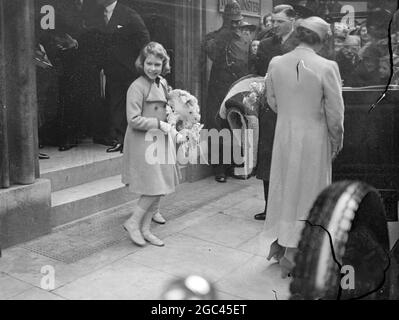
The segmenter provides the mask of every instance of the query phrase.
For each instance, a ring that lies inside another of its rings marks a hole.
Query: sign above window
[[[247,16],[251,16],[260,17],[261,15],[261,0],[238,0],[236,1],[240,4],[242,15]],[[224,12],[225,5],[231,0],[219,0],[219,12]]]

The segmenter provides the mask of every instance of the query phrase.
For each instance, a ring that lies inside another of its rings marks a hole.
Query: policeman
[[[240,30],[243,18],[240,6],[237,1],[232,1],[226,4],[223,16],[223,24],[221,28],[206,35],[203,46],[207,57],[212,61],[212,65],[208,88],[208,92],[205,119],[205,127],[208,129],[219,129],[228,128],[227,122],[217,117],[220,106],[230,87],[235,81],[248,74],[248,59],[250,43],[248,38],[244,37]],[[226,182],[226,174],[231,164],[223,164],[223,144],[219,142],[219,163],[212,163],[214,167],[216,181],[221,182]]]

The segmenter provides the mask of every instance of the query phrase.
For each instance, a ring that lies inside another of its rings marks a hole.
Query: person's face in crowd
[[[343,46],[341,50],[342,54],[348,59],[351,59],[357,55],[360,49],[357,45],[353,45],[347,44]]]
[[[377,58],[365,56],[363,59],[363,63],[367,72],[373,72],[377,70],[379,66],[379,62]]]
[[[278,37],[281,37],[286,35],[290,33],[293,29],[293,27],[294,19],[288,17],[285,12],[281,12],[272,16],[273,26],[275,33]]]
[[[360,28],[360,36],[363,37],[367,35],[368,33],[367,27],[363,26]]]
[[[250,38],[251,34],[251,32],[247,29],[243,29],[242,32],[243,36],[247,38]]]
[[[161,75],[162,71],[163,63],[162,59],[157,57],[154,55],[150,55],[145,59],[144,64],[144,72],[149,79],[154,80],[159,76]]]
[[[362,26],[364,27],[361,27],[360,32],[360,37],[363,42],[363,43],[367,43],[367,42],[371,41],[371,38],[368,32],[368,30],[366,26]]]
[[[253,39],[253,35],[250,28],[241,26],[238,29],[237,35],[238,34],[249,44],[251,43]]]
[[[254,56],[255,54],[256,56],[257,52],[259,45],[260,41],[256,40],[254,40],[253,42],[252,40],[251,47],[251,51]]]
[[[234,31],[238,31],[239,28],[241,24],[241,20],[232,20],[231,23],[231,29]]]
[[[345,40],[341,38],[337,37],[334,40],[334,49],[336,53],[340,52],[344,47],[344,42]]]
[[[273,26],[272,16],[268,16],[267,18],[266,16],[265,23],[265,27],[270,28]]]

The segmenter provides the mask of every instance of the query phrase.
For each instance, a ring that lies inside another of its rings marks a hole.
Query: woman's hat
[[[310,30],[314,32],[318,35],[321,40],[323,40],[331,33],[330,24],[321,18],[319,17],[313,16],[308,18],[300,20],[297,25],[298,27],[302,27]]]

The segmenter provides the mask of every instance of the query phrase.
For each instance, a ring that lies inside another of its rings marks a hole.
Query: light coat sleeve
[[[133,129],[143,131],[147,131],[153,129],[160,129],[160,121],[156,118],[151,118],[142,116],[144,99],[144,88],[140,88],[140,87],[137,83],[133,83],[130,87],[127,94],[127,104],[126,109],[127,115],[127,119],[129,127]]]
[[[325,70],[323,77],[324,106],[328,129],[333,151],[339,152],[343,148],[344,126],[344,114],[345,108],[342,93],[342,82],[337,62],[331,61],[331,63]]]
[[[270,107],[273,111],[277,113],[277,104],[273,83],[273,70],[275,62],[275,58],[273,58],[270,63],[269,66],[266,76],[266,89],[267,101]]]

